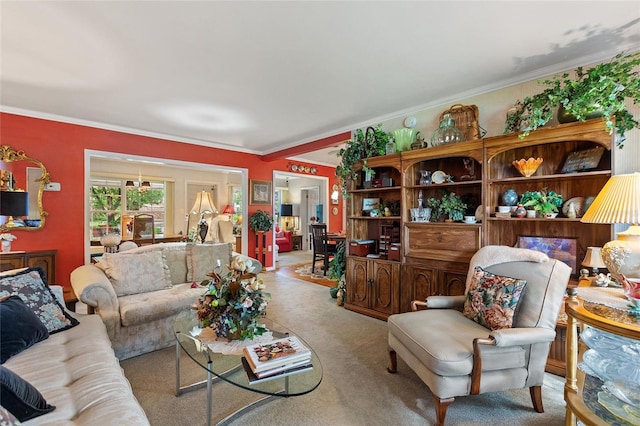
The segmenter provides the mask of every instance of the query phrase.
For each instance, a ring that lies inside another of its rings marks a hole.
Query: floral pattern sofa
[[[230,266],[240,264],[250,272],[259,273],[263,266],[257,261],[233,252],[229,243],[194,244],[190,243],[163,243],[143,246],[115,254],[105,253],[97,264],[79,266],[71,274],[71,284],[80,301],[86,304],[102,318],[116,355],[121,360],[170,346],[174,343],[173,323],[178,314],[190,308],[205,291],[203,287],[192,288],[192,284],[208,279],[207,275],[219,267],[224,275]]]

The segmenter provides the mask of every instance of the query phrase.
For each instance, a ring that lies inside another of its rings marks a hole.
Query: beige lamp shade
[[[583,266],[594,268],[605,268],[606,266],[601,256],[601,247],[588,247],[585,257],[582,263]]]
[[[214,214],[218,212],[214,204],[210,193],[203,190],[196,194],[196,200],[192,209],[191,210],[191,214]]]
[[[612,176],[607,182],[583,216],[580,222],[589,223],[622,224],[632,224],[637,225],[640,221],[640,172],[635,173]]]
[[[635,173],[612,176],[607,182],[583,216],[581,222],[589,223],[632,224],[626,231],[617,234],[617,239],[606,243],[601,250],[603,261],[616,281],[621,282],[620,274],[630,277],[640,277],[640,228],[638,224],[640,220],[640,172]]]

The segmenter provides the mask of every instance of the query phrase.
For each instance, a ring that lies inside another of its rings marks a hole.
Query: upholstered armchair
[[[277,226],[276,231],[275,239],[278,246],[278,252],[289,252],[293,249],[292,236],[292,231],[282,230]]]
[[[529,388],[534,410],[543,412],[541,389],[550,343],[555,339],[555,325],[572,269],[562,262],[551,259],[541,252],[503,246],[485,246],[471,258],[465,296],[433,296],[424,301],[412,301],[413,312],[391,315],[388,319],[388,338],[390,361],[388,372],[397,372],[397,354],[420,377],[432,392],[436,410],[436,426],[444,424],[447,409],[455,397],[520,388]]]

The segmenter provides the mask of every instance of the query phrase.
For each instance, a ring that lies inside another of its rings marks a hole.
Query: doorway
[[[310,249],[309,232],[310,217],[317,216],[317,210],[316,206],[320,205],[323,221],[328,222],[329,218],[328,211],[329,206],[328,183],[329,181],[327,177],[309,175],[305,174],[284,172],[274,172],[274,184],[276,188],[282,189],[281,194],[282,198],[279,202],[288,204],[292,204],[292,209],[294,213],[293,223],[295,223],[295,232],[301,240],[301,250],[306,251]],[[277,208],[274,213],[278,214]]]

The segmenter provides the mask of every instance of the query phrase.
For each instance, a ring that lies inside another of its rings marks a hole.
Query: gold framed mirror
[[[45,224],[45,219],[48,213],[44,209],[42,200],[45,187],[50,181],[50,176],[45,167],[40,161],[28,156],[22,151],[18,151],[7,145],[1,145],[0,150],[0,158],[2,162],[0,166],[0,232],[27,231],[35,231],[43,228]]]

